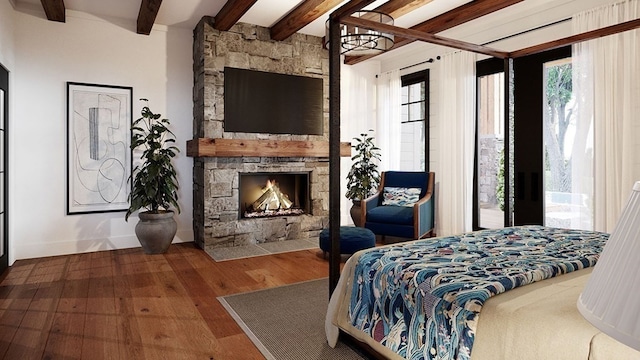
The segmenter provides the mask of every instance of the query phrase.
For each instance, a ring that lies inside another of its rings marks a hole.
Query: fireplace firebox
[[[310,202],[309,197],[310,191],[309,172],[273,172],[271,173],[239,173],[239,219],[301,215],[310,213]]]

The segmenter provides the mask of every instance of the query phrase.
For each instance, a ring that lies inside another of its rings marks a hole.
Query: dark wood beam
[[[521,57],[534,54],[570,45],[584,41],[590,40],[634,29],[640,28],[640,19],[633,20],[610,26],[590,31],[537,45],[518,50],[510,53],[510,57],[515,58]]]
[[[353,17],[341,18],[341,23],[384,32],[392,34],[396,36],[401,36],[408,39],[424,41],[430,43],[487,55],[503,59],[508,57],[509,53],[484,46],[470,43],[458,40],[450,39],[416,30],[402,28],[360,18]]]
[[[492,13],[523,1],[524,0],[476,0],[471,2],[416,25],[412,27],[412,29],[430,33],[435,33],[443,31]]]
[[[420,31],[427,33],[434,34],[454,27],[478,18],[520,2],[524,0],[475,0],[433,18],[411,27],[410,29]],[[363,55],[361,56],[347,56],[344,63],[352,65],[374,57],[375,55]],[[399,37],[395,39],[395,43],[391,50],[395,49],[416,41],[413,39]]]
[[[330,46],[329,51],[329,168],[329,232],[330,238],[329,281],[329,297],[337,286],[340,275],[341,252],[340,249],[340,189],[341,185],[340,160],[340,129],[341,119],[340,115],[341,109],[340,105],[341,101],[340,85],[341,81],[341,71],[340,46]],[[329,42],[333,44],[338,44],[340,40],[340,17],[336,16],[334,11],[329,18]],[[345,10],[343,5],[340,10]],[[351,7],[349,11],[354,10]]]
[[[48,20],[53,21],[62,22],[66,22],[65,13],[65,6],[63,0],[40,0]]]
[[[162,0],[142,0],[137,20],[137,33],[140,34],[149,35],[153,26],[162,2]]]
[[[270,29],[271,38],[274,40],[280,41],[284,40],[316,19],[323,15],[342,2],[342,0],[306,0],[301,3],[273,26]]]
[[[342,6],[338,9],[331,13],[330,18],[333,19],[339,19],[350,16],[355,12],[360,10],[366,6],[374,2],[374,0],[352,0]]]
[[[392,18],[396,19],[433,1],[434,0],[397,0],[393,1],[389,1],[381,5],[374,10],[382,13],[390,15]]]
[[[214,28],[221,31],[228,31],[256,2],[258,0],[228,0],[223,7],[214,18],[215,22],[214,24]]]

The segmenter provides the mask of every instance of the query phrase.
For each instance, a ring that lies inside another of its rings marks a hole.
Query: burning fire
[[[305,212],[301,209],[292,208],[293,202],[289,199],[288,195],[282,192],[275,181],[268,180],[265,186],[262,190],[262,194],[253,203],[248,206],[244,215],[246,217],[260,217],[284,215],[299,215]]]

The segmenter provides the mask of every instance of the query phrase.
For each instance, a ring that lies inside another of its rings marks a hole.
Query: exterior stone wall
[[[322,48],[322,40],[318,37],[296,34],[281,42],[271,40],[268,28],[239,23],[226,32],[216,30],[211,26],[213,19],[205,16],[194,30],[194,93],[193,138],[214,138],[328,141],[328,52]],[[194,238],[198,246],[206,250],[218,247],[238,246],[265,242],[295,239],[316,238],[321,230],[328,225],[328,180],[329,167],[328,158],[250,157],[209,157],[194,158],[193,177]],[[226,132],[224,128],[224,67],[230,67],[284,74],[322,78],[324,86],[324,135],[299,135]],[[272,218],[238,219],[239,203],[238,185],[240,172],[310,172],[311,214]]]
[[[482,206],[489,207],[493,207],[498,205],[496,194],[498,168],[500,155],[503,148],[503,140],[495,137],[495,135],[481,135],[479,139],[479,150],[480,172],[478,176],[479,181],[478,185],[479,201]]]

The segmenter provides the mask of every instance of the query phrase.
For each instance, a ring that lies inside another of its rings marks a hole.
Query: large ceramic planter
[[[143,212],[139,213],[139,221],[135,227],[135,233],[142,246],[143,250],[146,254],[160,254],[167,251],[177,231],[177,224],[173,217],[173,210],[161,213],[156,213]]]
[[[361,216],[362,218],[361,211],[361,201],[359,200],[352,200],[353,204],[350,210],[350,214],[353,221],[354,225],[358,227],[362,227],[362,221]]]

